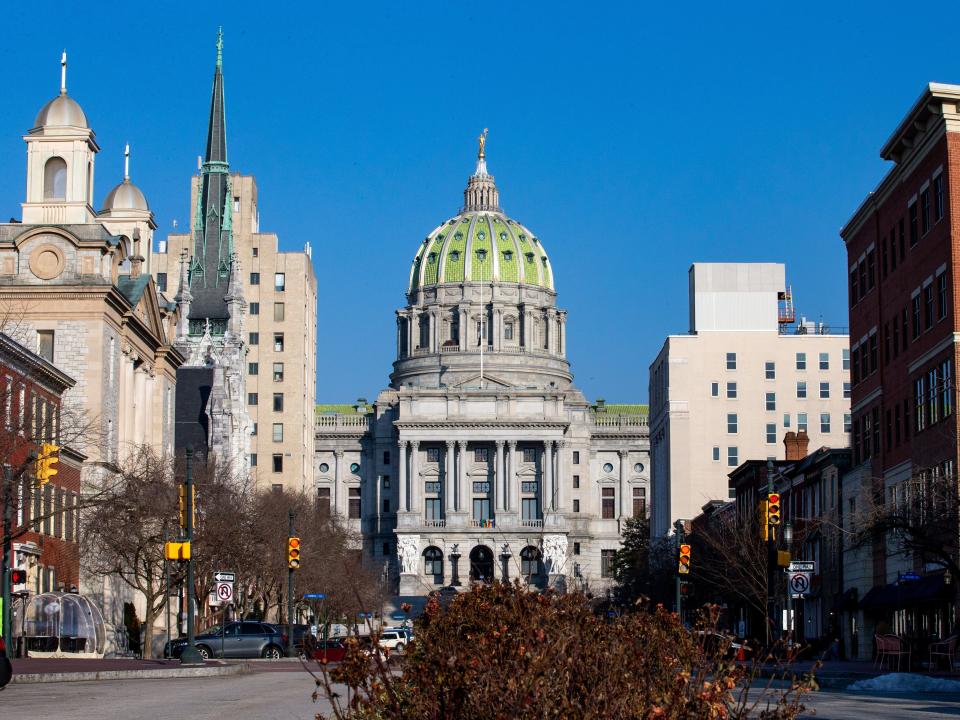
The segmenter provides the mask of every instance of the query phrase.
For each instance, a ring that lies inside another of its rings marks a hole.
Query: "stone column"
[[[566,357],[566,326],[567,314],[565,310],[560,313],[560,349],[559,351],[561,356]]]
[[[446,444],[445,465],[445,469],[443,490],[445,510],[445,515],[447,518],[456,511],[455,464],[455,442],[447,440]]]
[[[526,350],[529,351],[533,349],[533,340],[531,337],[531,330],[530,313],[528,307],[525,305],[521,307],[521,319],[523,338],[523,345]]]
[[[627,474],[628,454],[628,450],[619,450],[618,453],[620,462],[619,475],[618,502],[619,512],[618,519],[623,520],[626,516],[625,509],[626,499],[625,499],[627,487]]]
[[[334,450],[335,471],[334,481],[334,501],[335,513],[341,516],[345,514],[343,510],[345,490],[342,481],[343,450]]]
[[[545,513],[554,509],[553,504],[553,440],[545,440],[544,445],[543,480],[541,484],[541,503],[542,511]]]
[[[499,513],[505,510],[504,499],[505,494],[503,490],[504,483],[503,472],[504,452],[503,454],[504,440],[497,440],[495,443],[495,459],[494,482],[495,508],[496,512]]]
[[[397,339],[396,356],[399,360],[402,356],[402,339],[403,331],[402,318],[398,313],[396,318],[397,324]]]
[[[469,325],[469,316],[466,308],[461,307],[458,308],[459,316],[459,348],[461,352],[467,351],[468,347]]]
[[[566,442],[562,439],[557,441],[555,487],[555,510],[561,513],[566,512],[565,487],[564,460],[564,456],[563,449]]]
[[[407,343],[406,356],[409,357],[413,355],[414,347],[414,330],[413,313],[411,312],[405,315],[407,335]]]
[[[419,441],[414,440],[410,442],[411,450],[410,472],[411,494],[411,511],[418,514],[422,517],[423,509],[422,505],[423,489],[423,485],[419,473]]]
[[[133,431],[130,440],[135,444],[140,444],[144,442],[144,424],[146,417],[145,397],[144,388],[146,376],[143,366],[139,369],[134,369],[133,376],[133,403],[129,410],[133,418]]]
[[[547,335],[547,351],[552,354],[559,352],[559,344],[556,337],[557,333],[556,310],[552,308],[549,308],[545,322]]]
[[[493,350],[498,352],[501,348],[502,334],[502,308],[495,308],[493,315],[493,327],[494,331],[493,340]]]
[[[465,489],[465,479],[466,475],[465,470],[467,441],[457,441],[458,448],[457,459],[456,481],[457,489],[457,510],[462,513],[467,512]]]
[[[407,441],[402,439],[399,442],[398,468],[399,482],[398,490],[399,496],[399,510],[406,512],[410,509],[409,502],[407,476]]]
[[[429,341],[430,350],[433,354],[439,352],[438,316],[436,310],[432,310],[427,314],[429,325]]]
[[[505,489],[505,505],[511,512],[519,512],[519,507],[520,487],[516,484],[517,470],[516,454],[517,444],[515,440],[508,441],[507,476],[504,483]]]

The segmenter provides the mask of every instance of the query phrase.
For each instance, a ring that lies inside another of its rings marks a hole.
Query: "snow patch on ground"
[[[858,681],[850,685],[847,689],[853,691],[921,692],[941,692],[960,693],[960,681],[951,679],[932,677],[910,673],[890,673],[873,678]]]

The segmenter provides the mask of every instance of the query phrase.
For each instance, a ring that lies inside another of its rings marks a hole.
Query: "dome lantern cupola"
[[[493,176],[488,174],[485,159],[485,146],[488,129],[485,128],[478,138],[479,145],[476,171],[468,180],[467,186],[464,192],[464,212],[485,211],[499,212],[499,197]]]

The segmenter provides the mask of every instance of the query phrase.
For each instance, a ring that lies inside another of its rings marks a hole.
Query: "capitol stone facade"
[[[649,481],[647,406],[590,403],[574,385],[566,350],[567,312],[557,307],[553,268],[538,235],[501,212],[498,190],[486,167],[483,136],[475,172],[468,180],[462,212],[438,226],[420,244],[410,270],[406,306],[397,312],[396,358],[388,387],[371,404],[317,406],[315,483],[318,500],[359,532],[367,558],[386,565],[403,595],[421,595],[445,585],[465,587],[471,582],[519,578],[534,585],[600,590],[612,583],[610,564],[626,519],[646,512]]]

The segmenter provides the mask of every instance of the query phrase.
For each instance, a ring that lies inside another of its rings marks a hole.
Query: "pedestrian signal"
[[[691,545],[687,544],[681,544],[679,550],[679,559],[678,572],[681,574],[687,574],[690,572],[691,558]]]
[[[26,570],[17,568],[12,568],[10,571],[10,579],[12,585],[25,584],[27,581],[27,574]]]
[[[779,525],[781,521],[781,498],[779,494],[775,493],[770,493],[768,496],[768,508],[767,513],[769,525],[774,526]]]
[[[289,537],[287,545],[287,560],[289,569],[296,570],[300,568],[300,551],[301,541],[299,537]]]

